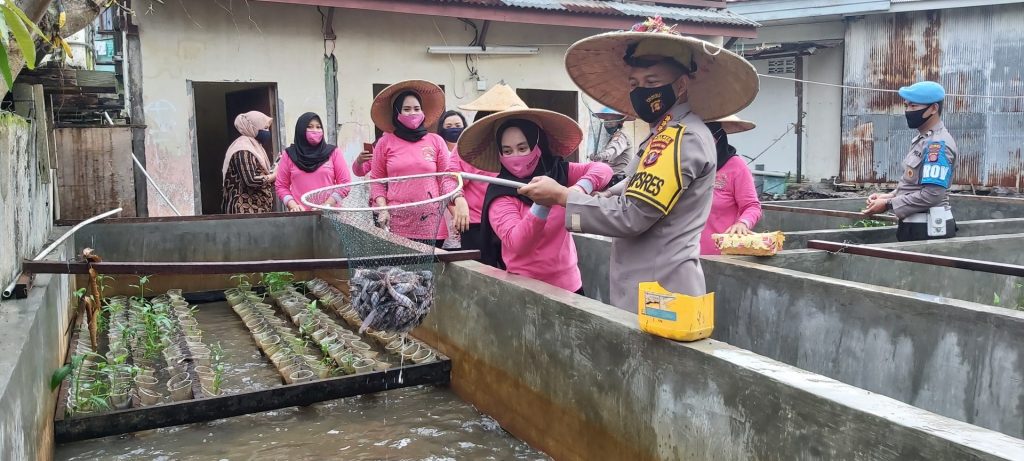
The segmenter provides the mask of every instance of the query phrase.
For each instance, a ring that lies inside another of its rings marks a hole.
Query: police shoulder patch
[[[925,185],[934,185],[946,188],[950,186],[953,171],[952,166],[946,154],[948,152],[944,141],[934,141],[927,144],[925,150],[924,161],[921,169],[920,184]]]
[[[640,165],[627,187],[625,195],[652,205],[663,213],[667,215],[678,200],[684,189],[681,171],[681,153],[679,149],[679,143],[686,129],[685,125],[680,124],[668,127],[653,138],[646,147],[641,157]]]

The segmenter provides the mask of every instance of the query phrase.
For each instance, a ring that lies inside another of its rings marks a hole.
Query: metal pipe
[[[835,253],[846,253],[854,255],[953,268],[1005,275],[1020,277],[1024,275],[1024,266],[995,262],[920,253],[859,245],[825,241],[812,240],[807,242],[807,248],[827,251]]]
[[[166,203],[170,206],[177,216],[183,216],[176,207],[175,207],[149,174],[145,168],[133,152],[132,157],[135,164],[141,171],[147,179],[150,184],[154,187]]]
[[[466,179],[483,182],[496,185],[515,188],[517,189],[526,186],[527,184],[520,182],[502,179],[470,173],[459,173],[459,175]]]
[[[107,217],[121,212],[124,208],[119,208],[97,215],[82,221],[69,230],[34,257],[31,261],[39,261],[81,228],[91,223]],[[3,297],[10,297],[14,287],[17,283],[18,276],[3,292]]]

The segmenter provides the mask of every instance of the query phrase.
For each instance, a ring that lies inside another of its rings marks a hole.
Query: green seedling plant
[[[290,272],[268,272],[261,274],[261,282],[268,292],[272,293],[281,291],[291,286],[294,281],[294,275]]]
[[[223,383],[224,367],[223,363],[216,363],[213,367],[214,375],[213,384],[212,382],[213,388],[212,390],[214,395],[219,394]]]
[[[97,364],[105,363],[105,358],[95,353],[74,354],[69,363],[56,370],[51,376],[50,383],[51,391],[59,388],[62,382],[70,376],[75,399],[68,402],[67,412],[69,416],[79,413],[104,409],[110,409],[109,398],[110,392],[109,375],[103,374],[106,380],[100,379],[95,380],[89,397],[82,399],[82,373],[85,368],[83,364],[86,358],[97,358]]]
[[[1024,284],[1020,283],[1015,284],[1016,300],[1004,306],[1001,297],[996,293],[993,294],[994,298],[993,305],[1011,309],[1024,311]]]
[[[230,277],[231,280],[235,281],[237,288],[245,290],[251,288],[250,278],[249,274],[236,274]]]
[[[867,228],[884,227],[892,225],[885,221],[867,219],[855,221],[852,225],[842,225],[839,227],[844,229],[857,228]]]

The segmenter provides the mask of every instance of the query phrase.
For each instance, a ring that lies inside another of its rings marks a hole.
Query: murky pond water
[[[549,458],[502,430],[495,421],[460,399],[446,387],[420,386],[325,402],[305,407],[291,408],[188,425],[60,445],[56,448],[55,459],[62,460],[318,460],[331,459],[386,460],[533,460]],[[202,328],[204,341],[219,343],[226,353],[223,391],[228,394],[269,388],[283,384],[277,370],[260,352],[246,327],[225,303],[200,305],[196,318]]]
[[[127,435],[66,444],[57,447],[55,460],[83,460],[102,459],[125,460],[149,459],[172,460],[320,460],[328,459],[419,460],[533,460],[549,458],[503,431],[494,421],[457,397],[449,389],[430,386],[422,386],[326,402],[302,408],[293,408]]]

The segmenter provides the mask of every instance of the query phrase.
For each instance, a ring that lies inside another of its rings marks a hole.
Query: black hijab
[[[709,122],[706,126],[708,127],[716,141],[717,161],[717,169],[721,169],[728,160],[737,155],[736,153],[736,149],[728,143],[728,137],[720,122]]]
[[[483,118],[490,115],[491,115],[497,112],[491,111],[479,111],[475,114],[474,118],[474,122],[478,121]]]
[[[404,91],[395,98],[392,105],[393,112],[392,117],[392,121],[394,128],[394,134],[398,137],[409,142],[416,142],[422,139],[428,132],[425,126],[425,122],[421,123],[416,129],[410,129],[399,122],[398,117],[401,112],[404,99],[408,96],[413,96],[422,105],[422,100],[420,96],[413,91]]]
[[[501,139],[506,130],[513,127],[519,128],[524,134],[531,149],[539,143],[541,154],[539,162],[533,173],[524,178],[516,177],[502,166],[498,178],[527,183],[537,176],[547,176],[552,178],[561,185],[568,187],[568,163],[564,158],[551,154],[546,135],[536,124],[530,121],[521,119],[513,119],[504,122],[496,132],[495,141],[498,146],[498,156],[501,150]],[[489,208],[494,199],[504,196],[513,196],[527,205],[534,204],[529,198],[518,194],[515,188],[490,184],[487,189],[482,209],[480,230],[481,234],[481,262],[498,268],[505,269],[501,254],[501,242],[489,222]]]
[[[301,170],[310,173],[315,171],[330,159],[331,154],[336,148],[336,146],[328,144],[325,136],[323,140],[317,145],[310,145],[306,138],[306,132],[308,124],[314,119],[321,120],[317,114],[308,112],[299,117],[295,127],[294,138],[293,144],[286,149],[286,152],[293,163]]]

